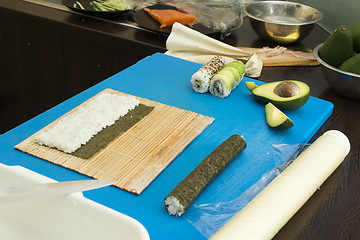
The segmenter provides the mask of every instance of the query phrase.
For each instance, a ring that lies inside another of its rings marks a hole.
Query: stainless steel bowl
[[[254,30],[262,39],[282,44],[290,44],[302,40],[310,33],[314,26],[314,24],[321,20],[323,17],[322,13],[311,7],[302,4],[283,1],[259,1],[250,3],[244,8],[244,13],[249,17],[251,25]]]
[[[314,48],[313,52],[316,59],[320,62],[322,71],[330,87],[335,91],[341,95],[347,97],[354,99],[360,99],[360,75],[343,71],[328,64],[321,59],[319,55],[319,51],[323,44],[320,44]]]

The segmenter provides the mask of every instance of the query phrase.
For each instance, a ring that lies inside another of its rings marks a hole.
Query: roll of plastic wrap
[[[350,143],[348,139],[342,132],[335,130],[331,130],[326,132],[320,137],[309,147],[297,157],[294,161],[279,177],[275,179],[250,202],[238,213],[217,232],[209,239],[214,240],[221,240],[244,239],[248,240],[257,239],[272,239],[276,234],[287,222],[304,204],[341,163],[350,151]]]

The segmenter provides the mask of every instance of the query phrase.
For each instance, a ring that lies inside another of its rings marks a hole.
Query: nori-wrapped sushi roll
[[[195,73],[192,75],[191,80],[192,85],[195,92],[202,93],[208,92],[210,84],[210,81],[214,75],[220,71],[221,69],[225,67],[228,62],[227,59],[221,56],[215,56]]]
[[[228,96],[231,92],[234,89],[238,86],[242,79],[245,73],[245,67],[243,63],[239,61],[234,61],[228,64],[213,77],[210,82],[210,91],[212,95],[223,98]]]
[[[171,216],[172,215],[181,216],[201,192],[230,164],[232,160],[246,148],[246,142],[240,135],[234,134],[220,145],[205,158],[186,178],[177,185],[165,199],[165,207]]]

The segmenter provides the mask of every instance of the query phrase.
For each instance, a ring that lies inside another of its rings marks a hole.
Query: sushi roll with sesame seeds
[[[210,81],[214,75],[220,71],[228,62],[229,61],[225,58],[221,56],[215,56],[195,73],[192,75],[191,80],[192,85],[195,92],[202,93],[208,92],[209,88]]]
[[[243,63],[239,61],[233,61],[228,64],[213,77],[210,82],[210,86],[209,89],[212,95],[223,98],[227,97],[231,92],[234,89],[238,86],[242,79],[245,73],[245,67]]]

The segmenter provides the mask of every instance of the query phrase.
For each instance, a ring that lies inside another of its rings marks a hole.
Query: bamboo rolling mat
[[[39,145],[35,141],[37,134],[50,128],[58,121],[66,115],[75,111],[81,106],[89,102],[92,98],[70,111],[66,114],[15,146],[15,148],[32,155],[97,179],[105,179],[112,180],[117,182],[116,186],[133,193],[140,194],[173,159],[193,140],[208,126],[213,122],[213,118],[146,99],[136,97],[143,104],[155,107],[150,113],[125,132],[121,134],[104,148],[88,159],[83,159],[49,147]],[[105,91],[122,95],[130,96],[130,95],[109,89],[105,89]]]

